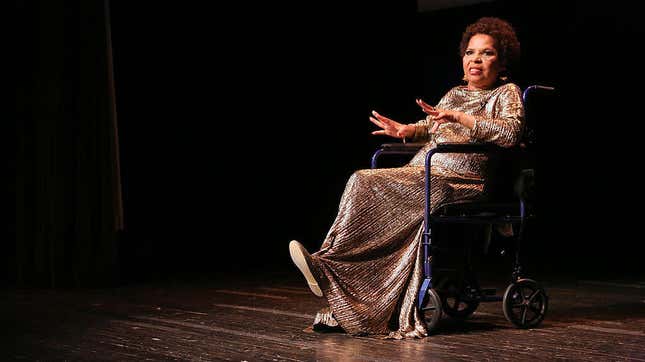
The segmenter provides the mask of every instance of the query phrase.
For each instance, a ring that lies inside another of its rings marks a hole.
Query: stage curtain
[[[123,216],[119,167],[118,134],[110,37],[109,5],[105,0],[50,1],[16,1],[18,20],[15,30],[17,64],[15,73],[17,88],[16,95],[15,150],[12,165],[17,173],[11,192],[15,198],[15,217],[10,220],[11,240],[5,246],[6,283],[22,287],[89,287],[113,285],[119,281],[118,245],[120,232],[123,228]]]

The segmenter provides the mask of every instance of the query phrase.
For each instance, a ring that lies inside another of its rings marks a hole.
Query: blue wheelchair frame
[[[502,151],[501,147],[492,144],[478,143],[443,143],[428,151],[425,160],[425,202],[424,229],[422,242],[424,257],[423,271],[424,279],[418,293],[417,307],[424,313],[431,311],[432,317],[426,319],[429,331],[434,329],[442,314],[441,296],[434,290],[432,267],[432,238],[433,226],[439,223],[455,223],[488,225],[511,224],[519,224],[519,230],[515,239],[515,253],[513,265],[512,281],[503,296],[491,295],[489,291],[479,293],[473,301],[477,305],[481,302],[504,301],[504,314],[511,323],[520,328],[535,327],[545,318],[548,302],[548,298],[543,288],[535,281],[523,278],[519,254],[519,247],[527,221],[535,216],[527,210],[526,201],[519,194],[517,200],[500,208],[500,204],[474,202],[450,206],[457,209],[458,213],[444,214],[440,212],[430,213],[431,177],[431,161],[433,156],[439,153],[485,153],[490,154]],[[424,144],[391,143],[382,145],[372,156],[371,167],[376,168],[380,155],[408,155],[416,153]],[[533,93],[539,91],[554,91],[553,87],[531,85],[522,92],[523,103],[526,107],[528,97]],[[507,212],[508,208],[516,210],[512,213]],[[534,318],[527,317],[529,311]]]

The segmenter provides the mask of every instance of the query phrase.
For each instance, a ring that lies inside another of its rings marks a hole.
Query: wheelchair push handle
[[[524,102],[526,102],[527,98],[529,94],[530,93],[536,90],[555,91],[555,87],[539,85],[532,85],[530,86],[529,86],[523,91],[522,96]]]

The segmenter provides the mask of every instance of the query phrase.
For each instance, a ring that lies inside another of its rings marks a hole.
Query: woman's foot
[[[295,240],[292,240],[289,245],[290,254],[293,261],[298,268],[304,276],[311,290],[316,296],[321,297],[323,296],[321,289],[311,270],[310,254],[307,251],[302,244]]]
[[[344,330],[342,329],[333,315],[329,307],[323,307],[316,315],[314,321],[312,325],[312,330],[318,332],[343,332]]]

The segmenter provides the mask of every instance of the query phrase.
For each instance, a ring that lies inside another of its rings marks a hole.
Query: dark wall
[[[637,85],[641,79],[634,50],[642,32],[630,10],[619,5],[601,8],[574,2],[564,5],[557,1],[495,2],[417,15],[414,2],[352,8],[332,3],[313,5],[254,4],[248,7],[214,9],[200,4],[172,5],[113,2],[111,7],[125,208],[126,231],[120,254],[128,276],[243,270],[288,265],[287,242],[299,238],[311,251],[317,249],[334,217],[346,178],[356,169],[368,167],[370,154],[383,140],[370,135],[369,111],[373,109],[409,123],[421,116],[413,101],[419,95],[433,103],[462,77],[457,45],[464,27],[483,15],[506,17],[517,29],[523,48],[523,65],[515,80],[521,87],[537,83],[557,86],[559,101],[540,126],[541,199],[545,207],[535,253],[556,267],[571,270],[627,270],[635,261],[634,233],[639,231],[634,214],[620,211],[640,188],[632,175],[636,167],[635,127],[640,111],[629,102],[638,101]]]
[[[398,59],[395,64],[404,65],[412,58],[381,55],[377,46],[388,52],[385,42],[395,43],[397,31],[371,30],[375,19],[384,19],[389,7],[374,8],[365,13],[343,5],[331,3],[293,6],[255,4],[249,8],[223,8],[216,11],[202,4],[182,7],[157,5],[153,7],[112,2],[112,16],[118,113],[121,133],[126,225],[124,253],[136,275],[139,268],[164,272],[228,269],[248,266],[248,261],[271,264],[284,259],[287,242],[297,237],[313,248],[320,242],[333,218],[345,181],[353,169],[367,167],[369,155],[377,143],[369,138],[367,96],[385,87],[370,72],[388,59]],[[394,8],[399,17],[414,15],[414,2],[403,9]],[[387,34],[388,40],[378,41],[370,33]],[[389,77],[403,89],[410,88],[393,77]]]

